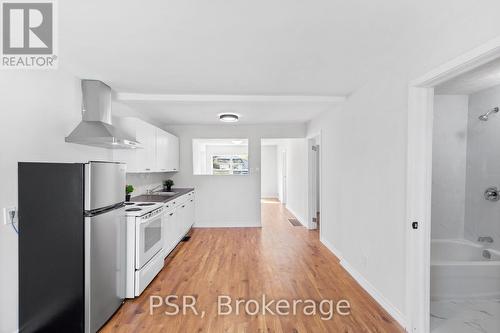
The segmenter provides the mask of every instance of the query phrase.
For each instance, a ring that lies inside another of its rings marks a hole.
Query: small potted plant
[[[125,191],[126,193],[126,200],[127,202],[130,201],[131,197],[131,193],[135,190],[134,189],[133,185],[126,185]]]
[[[163,182],[164,190],[167,192],[171,192],[172,188],[172,187],[174,184],[173,180],[169,179],[164,181]]]

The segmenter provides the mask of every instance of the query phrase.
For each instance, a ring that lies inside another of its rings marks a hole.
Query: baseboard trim
[[[259,222],[245,222],[223,223],[203,222],[201,223],[196,223],[192,226],[195,228],[255,228],[259,228],[263,225]]]
[[[391,302],[384,297],[380,291],[376,288],[361,274],[351,265],[344,258],[341,252],[331,243],[324,238],[320,236],[320,242],[332,252],[340,261],[341,265],[371,297],[393,317],[405,330],[408,330],[406,317],[402,314],[400,310],[394,306]]]
[[[305,219],[296,213],[290,206],[286,205],[285,206],[285,207],[289,212],[293,214],[298,221],[305,227],[307,228],[309,227],[305,224],[304,223]]]
[[[342,260],[343,257],[340,251],[335,247],[328,241],[322,237],[320,235],[320,242],[326,247],[340,260]]]
[[[351,275],[366,292],[383,308],[406,330],[408,331],[407,323],[407,319],[400,310],[396,307],[375,287],[361,274],[343,258],[340,263],[345,270]]]

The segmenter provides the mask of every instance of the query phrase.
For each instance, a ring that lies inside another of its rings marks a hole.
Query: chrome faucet
[[[161,184],[159,185],[158,185],[150,189],[148,189],[146,190],[146,194],[150,195],[151,194],[155,192],[153,191],[162,186],[162,184]]]
[[[481,236],[478,238],[478,242],[493,243],[493,241],[492,237],[488,236]]]

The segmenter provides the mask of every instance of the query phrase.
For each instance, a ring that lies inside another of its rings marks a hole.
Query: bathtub
[[[431,266],[430,270],[431,278],[430,284],[431,300],[456,299],[487,298],[500,297],[500,252],[467,240],[441,239],[431,240]],[[488,250],[491,256],[490,260],[483,256],[483,250]]]

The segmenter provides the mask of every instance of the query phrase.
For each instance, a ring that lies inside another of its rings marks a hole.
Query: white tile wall
[[[492,115],[487,122],[478,120],[478,116],[492,108],[500,105],[500,85],[474,94],[469,97],[468,141],[467,154],[466,197],[465,237],[476,242],[478,236],[490,236],[494,238],[494,247],[500,250],[500,202],[491,202],[484,199],[483,194],[486,188],[490,186],[500,187],[500,114]]]

